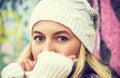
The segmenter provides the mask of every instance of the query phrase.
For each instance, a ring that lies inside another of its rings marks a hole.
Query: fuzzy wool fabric
[[[39,78],[37,77],[42,78],[67,78],[72,70],[73,64],[74,64],[72,60],[69,58],[62,55],[58,54],[54,52],[47,51],[43,51],[42,53],[38,55],[38,59],[36,64],[31,74],[30,78]]]

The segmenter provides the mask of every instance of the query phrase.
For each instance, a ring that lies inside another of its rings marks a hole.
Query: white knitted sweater
[[[38,59],[36,64],[34,68],[31,72],[24,72],[18,63],[12,63],[3,69],[2,74],[2,78],[24,78],[24,74],[27,78],[67,78],[69,75],[72,69],[73,63],[74,62],[70,59],[62,55],[56,54],[58,53],[50,52],[42,52],[42,53],[38,55]]]

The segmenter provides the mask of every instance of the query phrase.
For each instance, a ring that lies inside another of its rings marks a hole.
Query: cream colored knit
[[[86,0],[41,0],[35,8],[33,12],[31,17],[30,24],[31,29],[32,29],[34,24],[39,21],[42,20],[49,20],[57,22],[62,24],[71,29],[73,33],[77,36],[91,53],[93,53],[93,51],[95,40],[95,31],[97,27],[98,23],[98,17],[97,13],[93,10],[87,2]]]
[[[36,64],[32,72],[31,71],[31,75],[30,78],[67,78],[69,75],[72,69],[73,65],[73,61],[70,59],[62,55],[52,52],[45,51],[41,53],[38,57],[37,63]]]
[[[23,78],[24,74],[24,72],[20,65],[17,63],[12,63],[10,64],[3,69],[1,74],[2,76],[2,78]]]

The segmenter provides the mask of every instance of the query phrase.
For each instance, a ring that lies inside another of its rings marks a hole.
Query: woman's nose
[[[43,46],[43,51],[49,51],[56,52],[55,44],[51,41],[46,41]]]

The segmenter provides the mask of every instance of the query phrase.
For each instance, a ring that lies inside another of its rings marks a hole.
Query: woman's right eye
[[[36,40],[38,42],[42,42],[45,38],[42,36],[37,36],[33,39]]]

